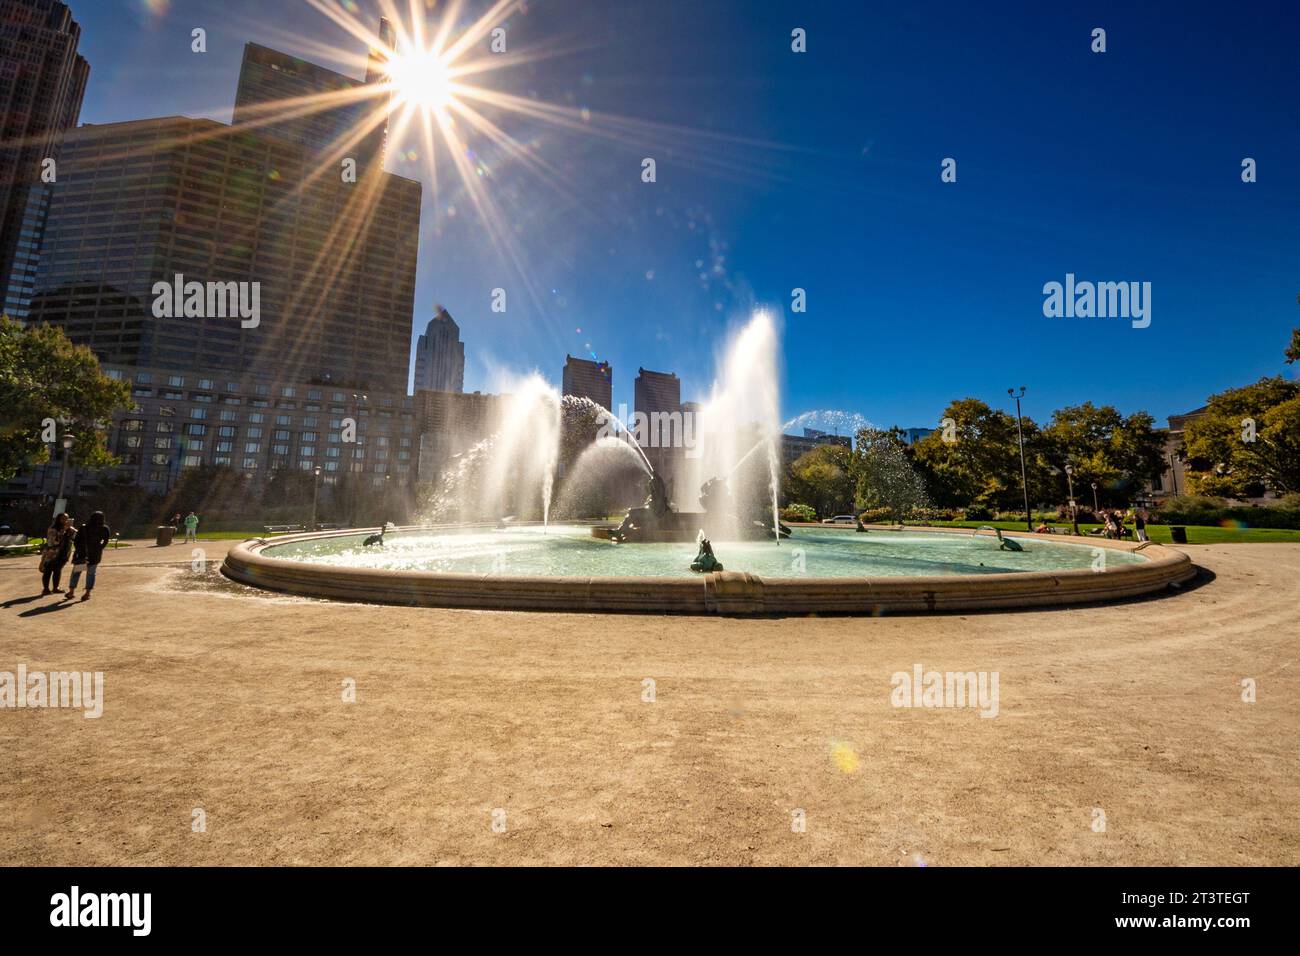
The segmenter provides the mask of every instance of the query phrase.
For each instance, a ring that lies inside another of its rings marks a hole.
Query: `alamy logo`
[[[620,433],[628,436],[643,448],[686,448],[685,458],[697,458],[701,452],[697,446],[695,413],[690,411],[652,412],[635,411],[629,418],[627,404],[619,404],[616,423],[604,419],[596,435],[598,441],[618,437]]]
[[[131,927],[135,936],[149,936],[151,929],[151,893],[81,893],[78,886],[73,885],[69,893],[56,893],[51,898],[50,925],[56,927]]]
[[[26,664],[19,664],[16,673],[0,670],[0,708],[63,708],[82,709],[84,718],[96,719],[102,716],[104,699],[104,672],[28,672]]]
[[[153,315],[158,318],[239,318],[242,328],[256,328],[260,323],[260,282],[201,282],[194,280],[186,282],[183,274],[177,273],[172,282],[160,281],[154,284],[152,291],[155,297],[152,308]]]
[[[1129,318],[1133,328],[1147,328],[1151,321],[1151,282],[1076,282],[1074,273],[1067,273],[1064,284],[1052,280],[1043,286],[1044,301],[1042,314],[1049,318]]]
[[[921,664],[917,663],[910,674],[904,671],[895,672],[891,678],[891,704],[897,708],[931,708],[980,707],[980,717],[996,717],[999,709],[999,672],[950,672],[924,671]]]

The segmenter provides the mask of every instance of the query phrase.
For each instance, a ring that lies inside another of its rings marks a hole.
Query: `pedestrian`
[[[179,512],[174,514],[170,522],[170,524],[174,529],[179,528],[182,518],[181,514]]]
[[[185,539],[186,543],[192,542],[197,543],[197,529],[199,522],[198,516],[192,511],[184,518],[184,523],[186,531],[186,535]]]
[[[65,513],[59,513],[46,533],[45,543],[42,549],[40,566],[42,574],[42,595],[48,595],[59,591],[62,572],[70,556],[72,543],[76,533],[71,518]]]
[[[106,525],[103,512],[96,510],[76,536],[72,560],[73,569],[68,590],[65,595],[65,599],[72,599],[81,576],[83,564],[86,571],[86,586],[81,601],[88,600],[95,585],[97,569],[104,549],[110,538],[110,531]]]
[[[1133,518],[1135,529],[1136,537],[1139,542],[1144,542],[1149,540],[1146,532],[1146,514],[1144,510],[1140,509],[1136,509],[1133,513]]]

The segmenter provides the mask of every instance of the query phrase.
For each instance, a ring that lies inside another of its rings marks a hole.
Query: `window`
[[[167,384],[172,387],[183,387],[185,383],[183,376],[169,376],[167,380]]]
[[[237,421],[237,415],[234,411],[228,410],[222,410],[220,416],[220,421]]]
[[[249,424],[260,424],[265,420],[265,416],[261,413],[250,413],[248,417]]]
[[[244,458],[242,467],[246,470],[255,470],[257,467],[257,460],[254,458]]]
[[[186,427],[186,434],[193,436],[203,436],[206,430],[206,426],[201,424],[188,424]]]
[[[233,426],[223,426],[218,429],[218,436],[229,438],[235,436],[237,429]]]
[[[120,426],[121,430],[129,432],[139,431],[143,430],[144,422],[138,419],[126,419],[121,422]]]
[[[256,454],[260,452],[260,442],[249,442],[245,444],[244,449],[245,454]]]
[[[207,409],[203,408],[193,408],[191,411],[191,418],[197,420],[203,420],[207,418]]]
[[[281,415],[276,417],[276,424],[280,426],[289,426],[292,422],[291,416],[285,415]]]
[[[163,421],[158,421],[155,426],[155,431],[159,433],[169,434],[175,431],[175,423]]]
[[[299,451],[300,455],[308,457],[314,456],[315,452],[314,446],[302,446]]]
[[[154,443],[153,447],[156,449],[169,449],[171,446],[171,439],[168,437],[160,437],[154,439]]]
[[[286,430],[276,430],[273,434],[273,438],[278,441],[286,441],[290,439],[291,435],[290,431]]]

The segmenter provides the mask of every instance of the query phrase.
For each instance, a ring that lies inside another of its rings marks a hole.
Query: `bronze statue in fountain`
[[[714,537],[741,540],[771,540],[773,536],[773,515],[760,508],[747,518],[737,513],[725,479],[713,477],[702,486],[699,501],[703,512],[680,512],[672,507],[664,480],[658,473],[652,472],[647,479],[647,495],[642,506],[631,508],[618,528],[596,527],[592,529],[593,536],[619,543],[662,543],[695,542],[702,530]],[[790,529],[777,523],[777,533],[782,537],[790,536]]]

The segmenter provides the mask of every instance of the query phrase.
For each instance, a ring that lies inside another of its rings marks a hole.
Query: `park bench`
[[[300,532],[305,530],[304,526],[299,524],[287,524],[285,525],[272,525],[264,526],[265,533],[270,534],[283,534],[287,533]]]

